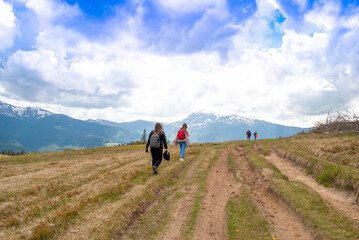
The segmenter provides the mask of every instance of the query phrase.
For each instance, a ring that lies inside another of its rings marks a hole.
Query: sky
[[[359,0],[245,0],[241,1],[225,0],[14,0],[0,0],[0,101],[19,106],[40,107],[55,113],[61,113],[79,119],[102,119],[118,122],[132,121],[139,119],[164,122],[178,121],[195,112],[209,112],[221,115],[233,114],[291,126],[310,127],[323,120],[329,112],[345,110],[359,111]]]

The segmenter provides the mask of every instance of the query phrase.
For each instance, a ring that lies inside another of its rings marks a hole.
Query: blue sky
[[[359,0],[342,1],[334,0],[245,0],[241,1],[219,0],[108,0],[104,1],[66,0],[0,0],[0,100],[17,106],[36,106],[58,113],[63,113],[79,119],[103,119],[119,122],[141,119],[167,122],[181,119],[194,112],[203,111],[221,114],[233,114],[270,121],[282,124],[308,127],[323,119],[328,112],[346,109],[359,111],[359,10]]]

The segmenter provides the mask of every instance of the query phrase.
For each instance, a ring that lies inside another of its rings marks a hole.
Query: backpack
[[[180,140],[184,140],[185,138],[185,130],[184,129],[180,129],[177,134],[177,138]]]
[[[160,143],[161,145],[160,139],[160,135],[158,133],[154,132],[151,137],[150,140],[150,147],[153,148],[160,148]]]

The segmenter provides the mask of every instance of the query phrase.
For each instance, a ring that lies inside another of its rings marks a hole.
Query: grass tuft
[[[53,227],[51,227],[47,224],[43,222],[40,222],[39,224],[34,227],[32,231],[32,235],[30,239],[33,240],[43,240],[52,239],[53,236],[55,232]]]
[[[316,180],[323,185],[327,187],[331,187],[333,184],[337,176],[342,173],[342,168],[331,164],[332,165],[325,165],[316,177]]]
[[[228,230],[229,240],[250,239],[273,239],[272,237],[270,225],[266,220],[260,213],[255,203],[250,195],[249,187],[245,185],[242,187],[241,192],[239,196],[237,195],[230,198],[226,205],[227,223]]]

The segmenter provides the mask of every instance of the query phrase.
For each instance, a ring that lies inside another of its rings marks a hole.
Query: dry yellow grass
[[[0,190],[1,194],[0,201],[0,239],[18,239],[23,238],[32,239],[52,238],[76,223],[91,218],[93,222],[94,229],[113,214],[120,206],[113,206],[124,204],[120,200],[133,186],[137,186],[136,181],[141,178],[146,179],[152,176],[150,164],[150,155],[144,153],[144,146],[132,147],[119,147],[51,153],[36,154],[14,157],[0,162]],[[167,165],[164,162],[162,169]],[[140,184],[137,188],[141,188]]]
[[[170,146],[172,160],[168,162],[164,160],[159,168],[159,174],[154,177],[151,165],[151,154],[144,151],[144,145],[88,149],[50,153],[44,153],[23,155],[0,160],[0,239],[101,239],[118,235],[154,200],[161,190],[166,188],[191,161],[179,162],[178,147]],[[198,155],[198,151],[194,145],[187,148],[187,153],[194,158]]]
[[[205,188],[209,170],[214,166],[219,154],[226,150],[229,157],[236,157],[227,149],[232,149],[239,144],[247,144],[245,155],[261,168],[274,172],[274,176],[283,186],[280,190],[287,201],[293,201],[289,191],[296,192],[296,199],[303,197],[296,184],[290,184],[291,189],[284,175],[264,161],[261,156],[269,153],[271,149],[276,148],[291,155],[302,154],[332,163],[338,163],[357,172],[356,164],[358,157],[358,137],[349,137],[312,135],[252,142],[233,142],[217,144],[192,144],[187,149],[184,163],[179,161],[178,147],[170,146],[171,162],[163,160],[158,175],[153,175],[150,154],[144,152],[144,146],[126,146],[88,149],[50,153],[29,154],[0,159],[0,239],[128,239],[143,239],[149,235],[151,239],[165,239],[169,231],[184,239],[192,239],[198,212],[203,208],[201,200],[207,192]],[[177,210],[184,202],[188,204],[179,219]],[[180,230],[164,231],[169,227],[181,226]],[[355,229],[357,225],[353,225],[354,236],[359,236],[359,230]],[[229,167],[235,172],[242,171],[234,165]],[[343,159],[353,159],[348,164]],[[242,184],[243,178],[237,179]],[[147,232],[149,228],[155,230]]]

